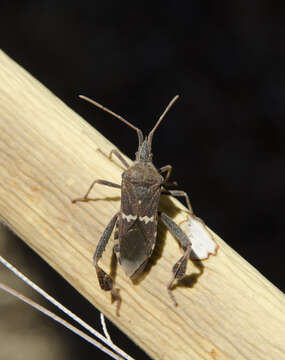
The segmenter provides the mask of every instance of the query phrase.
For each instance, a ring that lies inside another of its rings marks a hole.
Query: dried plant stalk
[[[180,255],[177,243],[169,233],[159,228],[159,233],[163,246],[156,250],[153,265],[137,285],[133,285],[118,267],[116,279],[123,301],[119,318],[115,314],[115,306],[111,304],[109,294],[100,290],[92,263],[92,256],[98,240],[110,218],[119,209],[118,190],[98,185],[92,194],[100,200],[90,203],[72,205],[71,200],[84,194],[93,180],[97,178],[104,178],[114,182],[120,182],[121,169],[119,165],[106,159],[97,149],[108,153],[113,147],[110,143],[29,74],[0,51],[0,161],[1,165],[0,218],[92,303],[103,312],[154,359],[280,359],[285,357],[284,331],[285,327],[285,297],[280,291],[219,238],[215,235],[219,248],[218,254],[200,265],[188,262],[188,284],[184,280],[184,286],[176,286],[175,293],[179,306],[175,308],[170,300],[165,287],[170,278],[172,266]],[[177,200],[165,200],[162,205],[165,211],[174,217],[177,222],[185,219],[184,207]],[[102,260],[102,266],[109,271],[112,248],[108,246]]]

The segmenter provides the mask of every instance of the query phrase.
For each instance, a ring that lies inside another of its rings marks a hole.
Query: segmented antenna
[[[172,106],[177,100],[179,97],[179,95],[176,95],[170,102],[158,120],[153,128],[150,132],[148,136],[148,141],[151,147],[152,139],[153,135],[159,125],[165,116]]]
[[[85,100],[91,103],[97,107],[108,113],[112,115],[123,122],[130,127],[136,131],[138,135],[139,142],[139,146],[142,144],[143,140],[143,135],[141,130],[133,125],[125,119],[99,103],[83,95],[79,95],[80,98]]]

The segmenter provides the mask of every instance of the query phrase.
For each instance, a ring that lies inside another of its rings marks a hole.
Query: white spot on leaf
[[[214,255],[216,254],[218,247],[215,241],[213,236],[207,228],[203,221],[195,216],[191,215],[188,220],[184,221],[181,225],[182,230],[186,233],[192,243],[192,250],[190,254],[190,258],[194,260],[204,260],[208,258],[211,254]]]

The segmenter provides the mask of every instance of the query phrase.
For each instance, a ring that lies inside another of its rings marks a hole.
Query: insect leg
[[[162,173],[167,172],[166,176],[165,177],[164,181],[166,184],[171,174],[172,170],[172,166],[171,165],[167,165],[165,166],[164,166],[159,169],[159,173]]]
[[[167,289],[170,296],[176,307],[177,303],[171,290],[173,284],[176,279],[181,280],[184,276],[186,271],[187,263],[190,255],[191,249],[191,245],[192,245],[190,240],[187,236],[173,220],[168,216],[164,213],[161,213],[161,218],[163,222],[176,239],[178,240],[184,252],[183,256],[174,264],[172,271],[172,276],[168,284]]]
[[[112,154],[114,154],[121,162],[126,168],[129,168],[129,165],[123,157],[119,152],[118,150],[114,149],[112,150],[111,151],[109,155],[109,159],[113,158],[112,157]]]
[[[118,290],[113,288],[113,280],[111,276],[107,274],[104,270],[99,267],[98,263],[103,253],[113,231],[115,225],[117,221],[119,213],[116,213],[113,217],[105,229],[101,237],[97,246],[93,257],[93,261],[96,271],[98,280],[101,288],[106,291],[111,291],[112,296],[114,300],[118,301],[117,306],[117,314],[121,300]]]
[[[94,200],[95,199],[88,198],[88,196],[95,184],[99,184],[108,186],[110,187],[121,188],[121,186],[120,185],[104,180],[98,179],[94,181],[93,181],[88,190],[86,194],[81,198],[79,198],[72,200],[72,203],[81,202],[86,202]]]
[[[175,197],[184,197],[186,201],[187,206],[190,212],[190,214],[193,214],[193,211],[188,194],[186,192],[179,190],[162,190],[162,194],[171,195]]]
[[[176,181],[168,182],[168,180],[171,174],[172,170],[172,166],[171,165],[167,165],[159,169],[159,171],[161,174],[165,172],[167,172],[167,173],[163,182],[163,185],[166,186],[177,186],[177,182]]]
[[[113,250],[114,253],[117,259],[117,260],[119,263],[120,265],[120,251],[119,244],[115,244],[117,245],[114,245]]]
[[[112,160],[112,155],[114,154],[121,162],[126,168],[129,168],[129,165],[117,149],[112,149],[110,152],[109,156],[108,156],[100,149],[97,150],[105,156],[109,158],[108,159]]]

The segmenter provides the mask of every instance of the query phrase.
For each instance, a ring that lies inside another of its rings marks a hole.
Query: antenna
[[[176,101],[179,97],[179,95],[176,95],[170,102],[158,120],[153,128],[150,132],[148,136],[148,140],[151,145],[153,135],[159,125],[165,116],[172,106]]]
[[[83,99],[91,103],[97,107],[108,113],[112,115],[123,122],[130,127],[136,131],[138,135],[139,140],[139,144],[140,146],[143,141],[143,135],[141,130],[133,125],[125,119],[119,115],[115,113],[109,109],[105,107],[99,103],[83,95],[79,95],[79,98]]]

